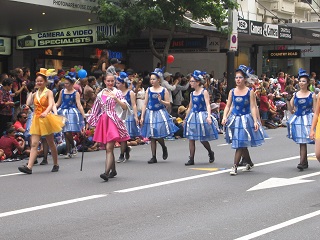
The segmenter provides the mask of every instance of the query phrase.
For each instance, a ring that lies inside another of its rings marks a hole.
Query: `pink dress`
[[[93,139],[94,141],[105,144],[109,142],[115,141],[120,142],[126,141],[130,139],[130,137],[124,123],[118,116],[115,110],[116,104],[117,104],[115,100],[109,97],[101,94],[105,91],[103,89],[97,97],[92,108],[92,112],[88,119],[88,123],[92,126],[96,127]],[[114,92],[117,98],[121,100],[121,101],[125,101],[122,95],[121,91],[114,88]]]

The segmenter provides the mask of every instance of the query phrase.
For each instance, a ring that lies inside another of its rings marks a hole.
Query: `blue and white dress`
[[[262,145],[264,143],[264,139],[266,135],[260,123],[258,121],[259,129],[256,131],[254,131],[254,120],[251,114],[250,103],[250,88],[245,96],[236,96],[234,93],[234,89],[232,89],[232,101],[233,107],[231,113],[228,117],[226,124],[226,143],[232,143],[232,148],[235,149],[249,147],[254,147]]]
[[[141,129],[142,136],[149,138],[162,138],[173,135],[179,128],[174,124],[172,119],[165,107],[165,105],[161,104],[158,99],[158,92],[152,92],[149,87],[148,92],[148,104],[145,112],[144,121],[143,125]],[[164,101],[165,89],[164,87],[160,93],[162,101],[163,99]]]
[[[191,93],[192,107],[186,119],[186,123],[184,129],[184,136],[189,139],[192,140],[209,141],[213,140],[218,139],[218,129],[217,131],[218,123],[216,118],[211,115],[212,123],[209,125],[206,120],[208,116],[203,90],[199,95],[194,95],[194,92]]]
[[[313,110],[313,96],[311,92],[310,92],[309,96],[304,98],[299,98],[295,93],[294,98],[294,105],[296,110],[294,114],[290,117],[287,123],[288,134],[288,138],[292,139],[295,142],[299,144],[312,144],[315,142],[309,138],[310,131],[312,123],[313,115],[314,115]]]
[[[134,117],[134,114],[129,115],[125,121],[125,124],[131,139],[141,136],[141,132],[140,128],[137,124]],[[130,96],[131,91],[130,89],[124,97],[127,102],[130,106],[132,109],[132,104]]]
[[[57,112],[58,114],[63,116],[67,118],[65,125],[62,130],[62,132],[81,132],[81,131],[84,126],[84,120],[76,104],[76,91],[70,94],[65,94],[64,90],[66,89],[62,90],[62,103]]]

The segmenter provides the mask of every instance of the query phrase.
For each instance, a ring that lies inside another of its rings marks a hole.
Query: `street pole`
[[[227,53],[227,95],[231,89],[234,88],[235,84],[234,78],[235,62],[235,54],[237,50],[238,52],[238,34],[237,30],[238,22],[238,13],[236,9],[229,9],[229,29],[231,29],[231,33],[229,35],[229,50]]]

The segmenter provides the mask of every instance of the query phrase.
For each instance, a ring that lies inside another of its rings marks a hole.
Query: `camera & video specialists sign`
[[[117,31],[117,26],[114,24],[104,25],[106,24],[94,24],[92,25],[83,26],[79,27],[69,28],[58,30],[44,32],[40,32],[35,34],[30,34],[17,37],[16,48],[19,49],[29,49],[38,48],[70,46],[90,45],[101,44],[105,44],[108,37],[116,35]]]

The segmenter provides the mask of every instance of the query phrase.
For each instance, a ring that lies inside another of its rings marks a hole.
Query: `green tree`
[[[128,42],[128,40],[139,37],[142,31],[148,31],[149,35],[149,45],[153,55],[161,61],[162,66],[166,65],[166,61],[173,36],[175,31],[190,28],[190,21],[186,21],[185,14],[192,15],[192,19],[199,20],[207,19],[219,29],[221,29],[223,23],[227,17],[228,13],[227,9],[233,9],[237,7],[236,0],[112,0],[100,0],[96,11],[100,21],[108,24],[113,23],[117,24],[118,31],[117,35],[108,39],[109,45],[120,45]],[[156,29],[168,30],[167,40],[163,51],[157,51],[154,46],[153,36]]]

